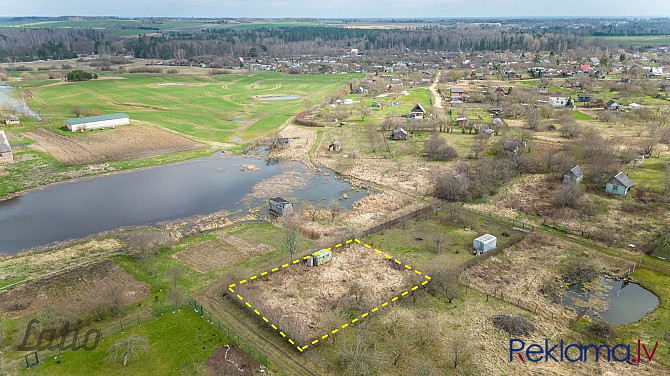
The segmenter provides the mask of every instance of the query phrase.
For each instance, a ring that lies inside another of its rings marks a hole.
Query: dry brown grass
[[[359,314],[371,309],[407,289],[418,277],[415,273],[400,269],[393,268],[391,263],[384,257],[357,244],[352,244],[335,250],[332,261],[319,267],[309,267],[303,264],[299,264],[281,272],[269,274],[266,278],[239,286],[237,291],[254,305],[261,312],[298,341],[305,342],[343,322],[331,322],[344,312],[355,312]]]
[[[203,242],[173,255],[177,259],[185,264],[202,273],[205,273],[225,267],[255,256],[266,253],[272,250],[270,246],[263,244],[252,244],[241,238],[233,235],[227,235],[216,240]]]
[[[65,309],[78,309],[85,310],[89,304],[99,298],[102,292],[117,288],[121,290],[121,305],[125,306],[142,300],[150,294],[149,285],[136,280],[118,266],[111,259],[100,262],[72,269],[65,272],[19,286],[12,290],[0,292],[0,310],[5,318],[12,318],[19,317],[36,312],[51,310],[61,311]]]
[[[35,141],[34,148],[51,154],[61,162],[69,165],[96,164],[112,161],[122,161],[149,157],[199,148],[203,145],[175,133],[166,131],[150,126],[141,125],[139,126],[124,126],[111,130],[89,132],[81,136],[71,137],[57,134],[44,129],[39,129],[25,133],[25,136]]]

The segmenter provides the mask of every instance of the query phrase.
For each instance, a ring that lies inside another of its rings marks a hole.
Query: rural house
[[[391,140],[407,140],[408,138],[408,133],[402,128],[398,128],[400,129],[394,129],[391,134],[390,136]]]
[[[450,91],[450,99],[451,101],[462,102],[464,97],[464,90],[461,88],[451,88]]]
[[[579,165],[577,165],[564,174],[563,178],[563,182],[564,184],[571,183],[577,183],[577,184],[582,182],[584,174],[583,171]]]
[[[563,107],[568,105],[568,102],[569,98],[567,97],[548,97],[548,103],[553,107]]]
[[[424,109],[420,103],[417,103],[411,111],[410,114],[410,118],[413,119],[423,120],[425,114],[425,110]]]
[[[620,172],[606,182],[606,192],[612,194],[621,196],[625,196],[630,188],[633,184],[633,181],[626,175],[622,172]]]
[[[0,164],[13,162],[13,155],[11,145],[10,145],[4,130],[0,130]]]
[[[340,141],[334,140],[336,141],[331,142],[328,148],[329,152],[333,152],[338,153],[341,151],[342,145]]]
[[[463,127],[467,126],[468,122],[468,121],[467,117],[460,117],[456,119],[457,126],[462,127]]]
[[[549,90],[547,85],[538,85],[537,89],[537,93],[540,94],[548,94]]]
[[[289,215],[293,214],[293,207],[291,203],[281,197],[277,197],[269,199],[269,209],[271,213],[278,216]]]
[[[497,238],[493,235],[487,233],[473,240],[473,249],[482,253],[483,253],[496,248]]]
[[[11,125],[16,125],[20,124],[20,122],[18,117],[12,114],[6,114],[8,115],[3,115],[3,120],[4,124]]]
[[[518,74],[513,71],[511,71],[507,73],[508,80],[509,79],[521,79],[521,74]]]
[[[109,127],[114,128],[119,125],[125,125],[129,124],[129,116],[124,113],[116,113],[112,114],[88,117],[67,119],[66,122],[67,127],[71,132],[107,128]]]

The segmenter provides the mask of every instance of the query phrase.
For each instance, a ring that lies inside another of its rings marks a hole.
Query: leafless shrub
[[[532,333],[537,329],[533,323],[522,317],[513,315],[497,315],[492,317],[491,318],[494,326],[499,329],[503,330],[512,335],[518,336],[519,335],[526,335]]]

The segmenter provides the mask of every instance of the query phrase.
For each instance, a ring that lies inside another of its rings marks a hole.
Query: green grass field
[[[29,369],[24,369],[22,374],[31,375],[116,375],[120,374],[135,375],[166,375],[179,374],[182,369],[186,371],[193,369],[193,365],[207,360],[214,352],[216,348],[226,345],[231,340],[220,333],[208,322],[190,308],[184,308],[179,312],[171,313],[129,330],[101,339],[98,349],[91,351],[80,350],[63,352],[59,363],[52,359],[47,359],[44,363]],[[124,366],[106,359],[109,347],[118,340],[129,336],[132,334],[148,337],[150,344],[150,349],[139,358]]]
[[[317,103],[326,95],[345,84],[354,75],[325,75],[313,76],[272,73],[259,73],[252,75],[216,75],[212,76],[127,74],[117,78],[92,80],[87,82],[65,83],[58,81],[43,81],[40,86],[30,81],[17,83],[17,87],[27,89],[33,97],[29,102],[30,106],[53,125],[46,126],[57,131],[65,125],[64,120],[73,116],[70,112],[73,107],[85,109],[97,109],[105,113],[126,112],[132,120],[170,129],[190,138],[207,142],[230,142],[234,136],[249,141],[270,133],[277,129],[287,120],[304,109],[304,98]],[[296,95],[300,99],[261,101],[250,98],[259,95],[284,95]]]

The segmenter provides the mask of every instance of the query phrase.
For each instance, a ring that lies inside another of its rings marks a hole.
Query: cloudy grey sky
[[[147,16],[188,17],[316,17],[320,18],[395,17],[488,17],[521,16],[670,16],[670,0],[641,0],[637,1],[619,0],[434,0],[333,0],[329,1],[317,0],[106,0],[0,0],[0,16],[46,16],[75,15],[137,17]]]

